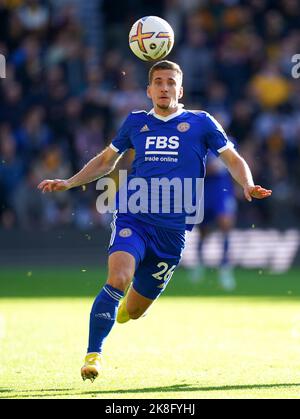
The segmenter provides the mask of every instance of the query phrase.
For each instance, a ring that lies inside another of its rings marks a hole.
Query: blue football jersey
[[[189,179],[192,190],[193,200],[196,196],[196,180],[205,178],[205,166],[207,154],[210,149],[217,156],[232,145],[220,124],[209,114],[203,111],[191,111],[180,108],[177,112],[165,117],[156,114],[153,110],[149,112],[143,111],[131,112],[110,145],[112,149],[121,154],[131,148],[135,150],[135,156],[132,166],[132,170],[126,184],[121,187],[117,196],[117,207],[120,212],[126,212],[144,222],[175,230],[191,229],[192,226],[186,227],[186,217],[190,214],[190,210],[184,203],[184,197],[179,195],[177,184],[184,185],[185,180]],[[175,187],[170,187],[170,195],[162,194],[162,188],[152,186],[163,179],[169,181]],[[139,187],[139,181],[149,187],[143,190],[144,195],[140,199],[140,194],[136,195]],[[169,203],[165,202],[169,199]],[[138,197],[137,201],[133,202]]]

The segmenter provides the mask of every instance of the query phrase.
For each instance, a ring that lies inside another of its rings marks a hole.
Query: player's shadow
[[[279,383],[277,384],[258,384],[240,385],[208,386],[195,387],[194,385],[190,384],[182,384],[163,387],[151,387],[134,389],[110,390],[100,390],[94,391],[84,392],[81,394],[110,394],[143,393],[150,393],[157,392],[161,393],[170,392],[198,392],[221,391],[248,390],[257,389],[270,389],[274,388],[295,387],[300,387],[300,383]]]
[[[59,395],[59,393],[72,391],[75,390],[70,388],[58,389],[42,389],[38,390],[38,394],[32,394],[37,392],[37,390],[16,390],[12,389],[0,388],[0,399],[11,398],[11,399],[15,398],[24,399],[22,398],[43,397],[49,397],[57,395]],[[12,392],[17,393],[16,395],[11,396],[8,394]],[[71,395],[72,393],[68,394],[66,395]],[[7,393],[7,396],[4,395]]]
[[[54,389],[30,390],[16,391],[18,394],[9,396],[9,393],[15,391],[10,389],[0,389],[1,394],[0,399],[7,398],[34,398],[53,397],[57,396],[64,397],[62,396],[90,395],[95,397],[99,395],[128,394],[166,393],[171,392],[203,392],[226,391],[242,390],[265,389],[300,387],[300,383],[278,383],[276,384],[259,384],[237,385],[211,386],[195,386],[192,384],[183,384],[161,387],[152,387],[131,389],[111,390],[98,390],[77,392],[79,391],[69,388],[61,389]]]

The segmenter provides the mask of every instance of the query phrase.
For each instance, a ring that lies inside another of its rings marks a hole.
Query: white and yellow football
[[[133,53],[142,60],[147,61],[155,61],[160,60],[167,56],[173,48],[174,42],[174,31],[167,21],[159,17],[153,16],[147,16],[140,19],[134,23],[129,33],[129,45]]]

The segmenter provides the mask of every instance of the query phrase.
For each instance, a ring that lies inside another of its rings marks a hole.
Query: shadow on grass
[[[54,396],[59,394],[56,393],[66,393],[66,395],[73,395],[72,391],[74,391],[75,390],[71,388],[57,389],[42,389],[38,390],[39,394],[26,394],[28,393],[32,393],[38,391],[36,390],[23,390],[5,389],[1,389],[0,387],[0,393],[4,393],[4,396],[0,395],[0,399],[11,398],[21,398],[42,397],[49,397]],[[5,397],[5,393],[18,393],[11,396],[9,394]],[[46,392],[52,392],[48,394],[43,394]]]
[[[191,384],[181,384],[163,387],[153,387],[117,390],[101,390],[85,391],[79,392],[69,388],[63,389],[43,389],[38,391],[36,390],[28,390],[16,391],[19,394],[5,397],[0,396],[0,398],[33,398],[62,396],[64,391],[66,396],[102,395],[125,394],[138,394],[180,392],[206,392],[225,391],[268,389],[300,387],[300,383],[275,383],[273,384],[258,384],[236,385],[212,386],[195,386]],[[6,393],[15,392],[11,389],[8,390],[4,389],[0,389],[0,393]]]
[[[176,385],[164,387],[152,387],[140,389],[134,389],[110,391],[98,391],[84,392],[81,394],[109,394],[142,393],[158,392],[162,393],[167,392],[200,392],[221,391],[225,391],[261,389],[275,388],[292,387],[300,387],[300,383],[283,383],[279,384],[264,384],[242,385],[235,385],[231,386],[229,385],[221,386],[195,387],[190,384],[186,384]]]

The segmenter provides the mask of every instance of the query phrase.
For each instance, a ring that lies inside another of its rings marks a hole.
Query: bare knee
[[[110,275],[107,281],[108,284],[117,289],[120,289],[121,291],[125,291],[131,280],[132,279],[130,274],[129,273],[125,271],[126,272],[120,272]]]
[[[220,216],[218,217],[218,221],[219,227],[223,233],[227,233],[232,229],[234,224],[234,220],[233,217],[224,215],[225,216]]]
[[[107,283],[113,287],[122,290],[120,291],[125,291],[127,287],[131,281],[134,273],[135,267],[135,261],[134,257],[130,254],[126,252],[121,251],[117,251],[110,255],[108,262],[109,268],[109,272],[108,276]]]

